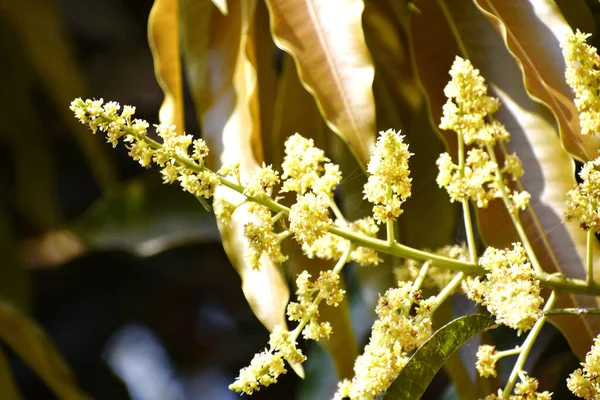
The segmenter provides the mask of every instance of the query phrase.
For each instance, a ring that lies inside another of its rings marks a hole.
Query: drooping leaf
[[[24,315],[5,303],[0,302],[0,339],[20,356],[31,369],[37,374],[60,399],[70,400],[89,399],[87,395],[80,390],[70,369],[44,332]]]
[[[58,8],[56,2],[43,0],[34,0],[26,2],[12,1],[2,1],[2,10],[18,37],[21,47],[33,68],[41,80],[48,95],[54,104],[56,111],[63,119],[89,161],[89,165],[99,185],[105,188],[111,185],[115,179],[115,172],[106,147],[99,136],[90,135],[86,128],[75,120],[67,106],[74,98],[85,95],[86,90],[83,78],[73,56],[71,48],[66,36],[63,32]]]
[[[437,3],[433,1],[420,2],[421,13],[413,17],[413,41],[424,39],[416,34],[427,30],[431,33],[447,40],[428,44],[427,52],[437,52],[439,61],[432,66],[426,63],[423,55],[416,57],[419,69],[426,71],[428,67],[449,69],[454,55],[460,55],[471,60],[491,87],[492,94],[500,98],[503,104],[496,117],[505,124],[511,135],[509,151],[516,152],[523,162],[525,172],[522,183],[532,197],[530,207],[520,215],[527,234],[542,265],[549,272],[561,272],[570,277],[579,278],[584,277],[585,234],[574,224],[562,224],[562,215],[565,208],[566,192],[575,185],[573,162],[560,143],[554,117],[545,106],[532,100],[524,88],[522,75],[515,61],[506,48],[500,36],[476,7],[469,1],[458,1],[450,3]],[[482,237],[488,245],[503,248],[518,240],[508,214],[496,201],[487,208],[478,210],[479,224]],[[580,318],[552,319],[561,330],[578,356],[584,355],[599,329],[593,325],[593,320]],[[595,299],[564,294],[559,297],[558,303],[565,307],[595,306]],[[429,97],[438,104],[443,101],[443,88],[446,82],[429,80],[426,86]],[[417,55],[423,48],[415,43],[414,50]],[[446,38],[450,35],[455,38],[454,44]],[[453,132],[447,132],[444,137],[450,136]]]
[[[600,143],[597,138],[582,136],[577,111],[574,104],[572,92],[566,83],[564,75],[565,65],[560,46],[566,35],[572,31],[557,5],[551,0],[512,2],[493,0],[476,0],[475,2],[489,21],[500,34],[506,46],[522,71],[526,89],[530,96],[546,105],[552,111],[559,125],[562,142],[567,151],[584,162],[596,158]]]
[[[269,9],[274,40],[278,46],[294,57],[302,82],[315,98],[321,112],[330,128],[343,138],[363,166],[367,163],[375,141],[375,111],[372,90],[374,71],[370,55],[365,43],[361,22],[363,2],[359,0],[347,0],[335,2],[288,0],[268,0],[267,5]]]
[[[159,112],[160,123],[175,124],[179,132],[184,132],[182,72],[180,48],[179,5],[179,0],[155,0],[148,19],[148,39],[154,62],[155,77],[164,93],[164,99]]]
[[[292,58],[286,55],[283,61],[283,70],[277,85],[278,91],[274,118],[277,122],[273,124],[271,139],[271,143],[264,141],[266,150],[273,143],[271,150],[280,165],[283,152],[283,143],[287,137],[298,131],[306,137],[313,139],[317,147],[326,148],[326,142],[324,122],[321,118],[313,98],[301,85]],[[332,359],[339,379],[352,378],[354,361],[358,354],[358,348],[350,318],[349,303],[347,298],[337,307],[331,307],[322,303],[319,309],[320,319],[331,324],[333,332],[329,340],[320,340],[318,344],[325,349]],[[304,270],[308,271],[315,280],[321,271],[333,268],[334,262],[316,259],[309,259],[303,255],[296,242],[291,242],[286,248],[289,258],[286,264],[293,279]]]
[[[382,400],[415,400],[420,399],[431,381],[447,359],[468,340],[477,334],[491,328],[495,323],[494,319],[485,315],[475,314],[456,319],[435,332],[414,354],[387,391]]]
[[[12,373],[10,365],[4,351],[0,347],[0,398],[8,400],[21,400],[22,398],[21,394],[17,386]]]
[[[203,86],[205,103],[196,104],[202,117],[202,129],[204,137],[215,156],[208,161],[211,168],[217,168],[222,163],[240,162],[243,179],[247,179],[263,160],[260,130],[261,125],[258,98],[254,31],[255,1],[237,1],[228,1],[228,15],[224,16],[216,9],[212,11],[210,35],[206,59],[206,79]],[[243,226],[253,218],[245,205],[238,208],[233,215],[230,225],[218,224],[224,248],[242,280],[242,289],[255,315],[270,331],[277,325],[286,326],[285,311],[289,297],[289,290],[278,268],[264,254],[261,259],[259,271],[253,270],[244,260],[244,249]],[[223,198],[234,203],[242,202],[240,195],[219,186],[214,199]],[[302,366],[294,366],[296,372],[303,376]]]

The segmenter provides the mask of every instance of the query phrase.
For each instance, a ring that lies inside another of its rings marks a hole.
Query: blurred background
[[[0,232],[0,302],[19,314],[25,336],[33,320],[47,333],[72,370],[81,389],[96,399],[174,400],[195,399],[235,399],[241,397],[226,388],[268,340],[268,332],[254,316],[240,288],[240,279],[223,252],[213,215],[205,211],[193,197],[184,194],[179,187],[162,185],[157,171],[146,171],[128,157],[123,146],[114,150],[99,136],[94,136],[73,118],[68,106],[73,97],[102,98],[136,106],[138,116],[156,124],[163,95],[155,79],[152,59],[147,40],[147,19],[153,1],[6,0],[0,1]],[[253,395],[255,399],[326,399],[337,381],[330,357],[316,346],[310,346],[304,384],[291,371],[276,384]],[[552,364],[537,375],[546,387],[560,381],[579,364],[560,335],[549,326],[533,360]],[[10,347],[0,340],[0,351],[5,354],[23,399],[53,399],[57,397]],[[455,398],[441,372],[430,389],[428,398]],[[354,304],[358,336],[365,339],[373,316]],[[194,109],[185,110],[187,132],[198,132]],[[473,312],[473,304],[462,302],[463,312]],[[558,393],[554,398],[568,398],[566,392]],[[473,353],[476,343],[466,347]],[[352,287],[352,272],[347,283]]]

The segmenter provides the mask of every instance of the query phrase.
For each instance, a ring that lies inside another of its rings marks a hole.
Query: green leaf
[[[89,161],[90,167],[100,185],[106,188],[115,182],[115,172],[106,147],[99,136],[90,135],[88,129],[75,120],[72,113],[67,106],[74,98],[84,95],[86,91],[83,77],[72,53],[72,49],[63,30],[59,9],[56,2],[44,0],[32,0],[27,2],[13,1],[2,1],[2,13],[9,21],[17,35],[20,44],[30,64],[40,78],[49,97],[54,104],[56,110],[70,130]]]
[[[399,400],[403,399],[412,400],[420,399],[431,381],[447,359],[467,341],[475,335],[493,327],[495,323],[494,319],[485,315],[475,314],[456,319],[435,332],[413,355],[384,395],[382,400]]]
[[[14,377],[12,373],[10,365],[2,348],[0,346],[0,398],[7,400],[21,400],[22,398],[21,394],[15,382]]]
[[[182,75],[179,33],[179,0],[155,0],[148,19],[148,39],[154,60],[154,67],[156,78],[165,95],[159,113],[160,122],[176,125],[179,132],[184,132]]]
[[[374,145],[375,137],[375,110],[372,89],[374,71],[370,55],[365,43],[361,20],[364,4],[359,0],[345,0],[336,2],[295,0],[266,0],[270,14],[274,43],[294,57],[302,83],[314,97],[329,127],[344,139],[354,155],[364,167],[367,163]]]
[[[87,399],[89,398],[78,386],[70,369],[44,332],[24,315],[5,303],[0,302],[0,339],[13,349],[38,376],[45,382],[58,398],[65,400]]]
[[[531,97],[545,105],[551,110],[559,125],[562,142],[568,152],[584,162],[596,158],[600,142],[597,138],[584,137],[581,133],[577,111],[573,99],[573,93],[566,83],[564,75],[565,64],[560,45],[566,35],[572,31],[555,2],[550,0],[525,1],[513,3],[496,0],[476,0],[475,2],[486,17],[501,36],[506,46],[522,71],[526,89]]]
[[[547,272],[560,272],[572,278],[585,278],[584,267],[586,236],[575,223],[562,223],[562,216],[565,209],[566,192],[575,185],[573,161],[564,149],[559,139],[554,116],[545,106],[532,100],[525,89],[521,71],[506,47],[500,36],[472,2],[464,0],[447,3],[428,1],[420,3],[421,13],[413,18],[413,40],[427,39],[417,35],[426,31],[446,40],[429,43],[426,49],[418,45],[413,46],[419,68],[449,69],[454,55],[460,55],[470,59],[486,80],[495,96],[499,97],[503,104],[496,116],[507,128],[511,135],[511,140],[508,146],[510,152],[516,152],[523,162],[525,174],[521,181],[524,187],[532,196],[530,207],[520,215],[527,234],[542,265]],[[495,201],[486,209],[478,209],[478,221],[483,240],[490,246],[503,248],[518,240],[508,214],[499,201]],[[599,322],[592,319],[560,317],[551,319],[563,333],[575,352],[581,357],[588,351],[593,339],[600,330]],[[557,301],[559,307],[596,307],[595,298],[562,294]],[[443,101],[443,89],[445,82],[429,80],[426,87],[430,98],[435,98],[436,103]],[[433,65],[427,63],[421,51],[430,54],[433,50],[438,52],[438,61]],[[435,119],[442,112],[432,110]],[[600,268],[600,261],[597,256],[595,269]],[[454,37],[454,44],[449,40],[449,36]],[[449,132],[444,137],[456,134]]]

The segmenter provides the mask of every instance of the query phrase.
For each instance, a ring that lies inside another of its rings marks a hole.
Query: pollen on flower
[[[480,345],[476,355],[477,359],[476,364],[476,368],[480,376],[486,378],[491,376],[496,377],[497,373],[495,366],[498,359],[496,356],[497,352],[495,346],[487,345]]]
[[[582,135],[596,135],[600,130],[600,95],[597,89],[600,85],[600,56],[598,56],[596,48],[587,44],[586,40],[592,35],[583,33],[578,30],[576,32],[568,34],[561,45],[566,64],[566,68],[565,75],[567,83],[571,88],[575,94],[575,104],[579,113],[579,117]]]
[[[483,78],[478,70],[474,68],[470,61],[456,56],[450,71],[451,80],[444,89],[445,96],[449,99],[443,107],[443,115],[439,126],[441,129],[452,130],[462,137],[467,145],[474,143],[482,147],[488,144],[494,145],[498,141],[508,140],[509,135],[503,125],[496,121],[486,123],[486,117],[490,117],[498,110],[500,103],[498,99],[487,95],[487,87]]]
[[[480,265],[487,270],[486,279],[482,281],[478,278],[469,281],[466,285],[466,291],[469,298],[487,307],[488,311],[495,316],[497,322],[517,330],[519,334],[532,328],[534,324],[542,315],[541,307],[544,301],[540,295],[540,283],[535,277],[534,271],[527,258],[525,251],[520,243],[513,243],[513,250],[499,250],[489,246],[479,261]]]
[[[589,352],[586,354],[585,361],[581,364],[583,368],[579,368],[572,373],[567,380],[567,386],[569,390],[579,397],[588,400],[596,399],[600,398],[600,382],[597,377],[600,377],[600,336],[597,336]]]
[[[365,199],[374,204],[373,211],[375,220],[379,223],[397,219],[403,212],[401,206],[411,194],[411,181],[408,161],[411,155],[408,149],[408,145],[403,142],[403,136],[391,129],[381,133],[377,140],[374,151],[369,162],[367,169],[370,175],[364,189]]]
[[[590,230],[595,233],[600,233],[600,204],[598,200],[600,197],[600,157],[584,164],[579,174],[582,181],[576,188],[567,192],[567,209],[564,215],[565,221],[577,221],[584,230]]]
[[[312,245],[318,239],[327,233],[327,231],[333,223],[329,217],[329,205],[328,198],[321,194],[316,195],[310,192],[303,195],[299,195],[295,204],[291,207],[289,215],[290,227],[290,231],[294,232],[296,238],[300,244]]]
[[[330,160],[324,155],[324,151],[316,147],[313,140],[302,137],[300,134],[296,133],[288,138],[285,143],[285,154],[282,166],[283,171],[282,176],[283,181],[282,192],[295,192],[302,195],[311,190],[315,193],[321,193],[327,196],[332,196],[332,192],[339,183],[341,179],[341,174],[338,166],[329,162]]]

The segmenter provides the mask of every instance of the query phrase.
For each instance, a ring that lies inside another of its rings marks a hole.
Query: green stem
[[[332,272],[339,275],[339,274],[348,261],[353,248],[351,244],[343,254],[341,258],[337,262]],[[291,337],[295,342],[306,325],[314,316],[307,313],[302,319],[296,327],[291,333]],[[319,292],[313,301],[313,306],[314,304],[317,308],[323,299]]]
[[[586,240],[587,238],[586,249],[586,254],[587,276],[587,282],[589,286],[595,285],[594,275],[594,271],[593,254],[594,244],[596,240],[595,234],[590,228],[587,232]]]
[[[502,199],[516,229],[522,243],[532,264],[538,273],[544,271],[533,249],[518,215],[518,211],[512,211],[510,200],[507,189],[504,183],[504,179],[500,170],[493,146],[487,143],[486,148],[491,161],[497,165],[495,173],[496,182],[501,193]]]
[[[512,370],[509,378],[502,395],[502,399],[508,399],[518,378],[519,373],[522,369],[535,341],[541,330],[547,318],[543,315],[534,325],[523,344],[518,358]],[[551,309],[555,301],[555,293],[553,290],[544,308],[544,312],[545,312]]]
[[[444,288],[443,290],[438,293],[435,300],[435,304],[432,308],[432,313],[436,311],[447,298],[454,293],[455,290],[462,281],[466,275],[462,272],[459,272]]]
[[[330,196],[329,199],[329,205],[330,207],[333,211],[336,218],[342,221],[346,221],[345,217],[335,202],[332,196]]]
[[[573,315],[577,316],[592,315],[600,315],[600,308],[557,308],[545,311],[544,315]]]
[[[519,354],[523,351],[521,347],[517,347],[509,350],[499,351],[495,354],[494,359],[498,360],[505,357]]]
[[[448,269],[472,275],[484,275],[486,270],[474,263],[461,261],[412,248],[396,242],[390,244],[386,241],[353,232],[346,228],[333,226],[329,229],[330,233],[351,241],[355,245],[367,247],[384,254],[421,261],[430,261],[432,266]],[[600,285],[589,286],[584,280],[566,278],[561,275],[542,272],[537,272],[536,277],[544,286],[558,290],[562,290],[573,293],[600,296]],[[246,196],[248,200],[265,206],[276,212],[281,212],[287,216],[291,212],[289,208],[270,198],[263,197],[259,198]],[[178,155],[171,156],[181,165],[186,167],[195,172],[200,172],[208,168],[186,157]],[[124,129],[127,134],[147,142],[152,149],[160,149],[163,145],[144,135],[139,135],[131,128],[125,125]],[[243,195],[244,188],[241,184],[231,181],[225,177],[217,175],[221,184]],[[101,113],[102,118],[112,122],[114,120]]]

